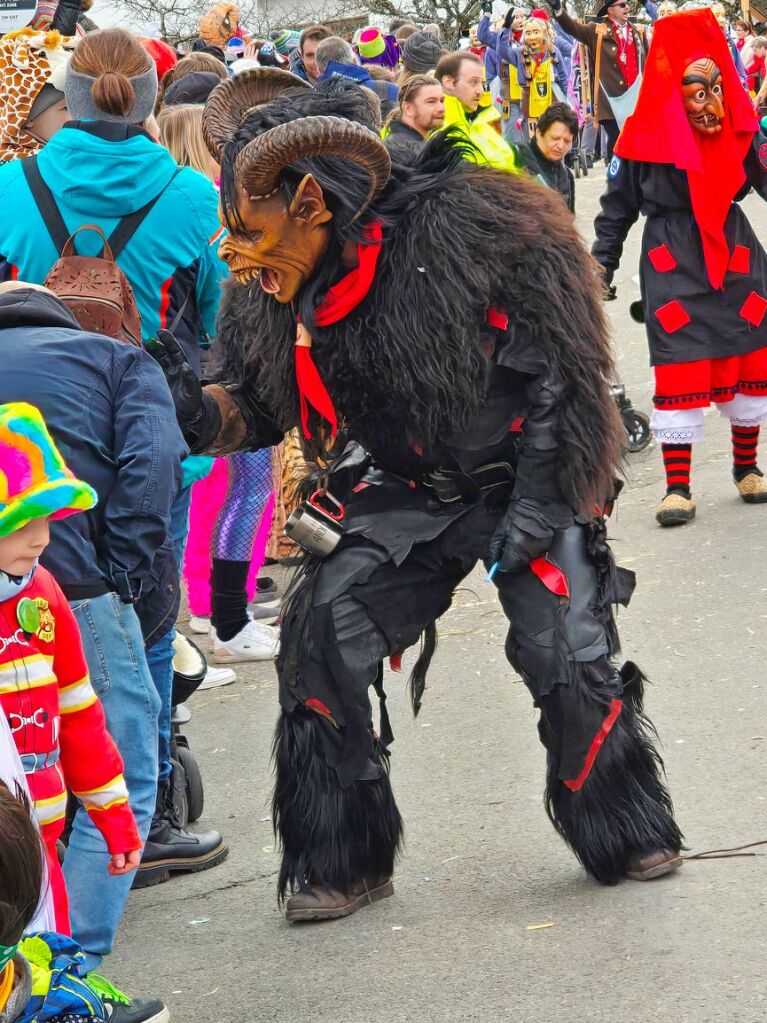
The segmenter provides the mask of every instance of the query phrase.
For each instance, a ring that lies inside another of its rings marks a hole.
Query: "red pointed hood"
[[[618,157],[639,161],[673,165],[687,173],[694,216],[702,237],[705,262],[710,283],[715,288],[721,287],[730,257],[724,234],[724,225],[732,200],[745,181],[744,161],[758,126],[751,102],[740,80],[726,39],[711,10],[707,8],[664,17],[656,22],[636,109],[628,119],[615,147]],[[681,84],[684,70],[693,60],[710,57],[721,70],[725,115],[720,133],[707,137],[696,131],[689,122],[684,108]]]

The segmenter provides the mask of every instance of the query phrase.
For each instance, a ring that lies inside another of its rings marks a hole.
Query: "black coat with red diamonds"
[[[609,281],[619,264],[625,239],[641,213],[646,216],[640,262],[641,292],[652,366],[747,354],[767,346],[767,257],[739,204],[752,188],[767,199],[767,147],[764,137],[757,135],[744,163],[746,182],[730,208],[724,231],[732,256],[721,291],[713,290],[707,276],[700,234],[693,215],[686,173],[671,165],[637,162],[613,157],[608,170],[608,187],[601,199],[602,210],[595,220],[596,239],[591,253],[606,270]]]

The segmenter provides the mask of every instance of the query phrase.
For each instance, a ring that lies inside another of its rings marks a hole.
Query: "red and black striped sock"
[[[757,450],[759,439],[760,429],[759,425],[753,427],[731,424],[733,462],[733,473],[736,480],[740,480],[745,476],[757,470]]]
[[[663,443],[661,446],[663,455],[667,484],[667,493],[678,493],[688,498],[691,496],[690,485],[691,459],[692,444],[675,444]]]

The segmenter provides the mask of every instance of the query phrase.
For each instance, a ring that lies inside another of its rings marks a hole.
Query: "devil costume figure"
[[[760,136],[752,105],[740,82],[726,40],[710,8],[662,18],[656,26],[636,111],[627,121],[608,171],[608,185],[595,226],[594,256],[605,269],[608,284],[618,266],[626,236],[641,212],[646,215],[640,266],[643,314],[655,376],[653,432],[662,446],[668,490],[655,516],[663,527],[687,523],[696,513],[690,490],[691,445],[703,438],[704,410],[713,402],[731,422],[734,479],[741,498],[748,503],[767,502],[767,482],[756,464],[760,424],[767,414],[767,257],[738,204],[752,188],[767,199],[767,140]]]
[[[284,615],[278,664],[281,712],[275,743],[274,821],[283,848],[279,888],[291,920],[340,917],[392,893],[392,871],[403,828],[386,768],[391,735],[381,682],[383,664],[426,636],[411,678],[411,698],[417,711],[435,638],[434,623],[449,607],[454,590],[480,558],[499,563],[494,579],[510,628],[505,650],[540,708],[540,736],[549,756],[546,803],[553,824],[591,875],[603,884],[654,877],[679,867],[681,839],[642,707],[642,675],[633,664],[613,665],[618,643],[610,603],[629,599],[634,579],[613,565],[601,509],[613,494],[622,433],[606,384],[612,371],[596,271],[560,207],[538,184],[464,160],[460,141],[443,134],[428,142],[415,168],[392,166],[364,89],[335,81],[304,91],[284,73],[256,71],[220,85],[205,106],[206,143],[222,165],[222,212],[231,233],[220,249],[233,274],[218,333],[227,355],[223,378],[203,390],[181,364],[165,368],[193,448],[219,452],[273,444],[294,425],[317,446],[340,428],[350,441],[313,502],[342,520],[342,539],[326,559],[311,558]],[[380,721],[374,730],[369,688],[380,696]]]

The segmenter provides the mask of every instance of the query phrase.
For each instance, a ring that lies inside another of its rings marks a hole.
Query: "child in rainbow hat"
[[[121,757],[106,728],[103,711],[90,682],[78,628],[70,607],[54,579],[37,561],[49,541],[49,522],[94,506],[97,496],[88,484],[75,478],[62,459],[39,411],[27,403],[0,405],[0,711],[7,718],[23,765],[46,850],[58,932],[69,935],[70,929],[65,885],[55,847],[64,827],[68,788],[79,799],[102,834],[111,856],[109,873],[124,874],[138,867],[142,845],[128,801]]]

